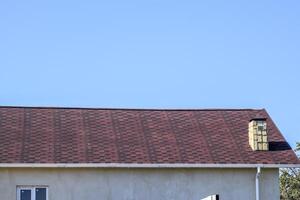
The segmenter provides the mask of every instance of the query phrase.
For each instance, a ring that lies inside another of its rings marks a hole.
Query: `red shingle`
[[[0,107],[0,163],[229,163],[241,163],[290,164],[300,164],[298,159],[281,134],[265,110],[238,109],[192,110],[107,109],[65,108]],[[271,151],[253,151],[248,143],[248,121],[259,114],[259,115],[267,118],[268,132]]]

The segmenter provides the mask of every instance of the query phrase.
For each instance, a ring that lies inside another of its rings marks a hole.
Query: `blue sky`
[[[260,1],[256,0],[248,1],[123,1],[53,1],[0,1],[0,105],[95,107],[157,108],[266,108],[291,144],[300,141],[300,19],[300,4],[299,0],[282,1],[272,0]]]

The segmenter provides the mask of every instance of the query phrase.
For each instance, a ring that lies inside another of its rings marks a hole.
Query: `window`
[[[42,186],[18,186],[17,189],[17,200],[48,200],[48,187]]]

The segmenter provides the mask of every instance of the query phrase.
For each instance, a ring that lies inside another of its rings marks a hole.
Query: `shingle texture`
[[[169,110],[125,109],[49,108],[9,107],[0,107],[0,163],[199,163],[208,164],[217,163],[232,164],[236,163],[251,164],[261,163],[270,164],[299,164],[299,161],[293,151],[287,143],[265,110],[238,109],[238,110],[223,109],[201,110]],[[258,115],[267,117],[268,131],[268,138],[270,146],[270,151],[253,151],[248,142],[248,120]]]

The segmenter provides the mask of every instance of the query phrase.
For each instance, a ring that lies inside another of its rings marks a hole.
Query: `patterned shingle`
[[[259,163],[270,164],[299,164],[299,161],[293,151],[287,143],[265,110],[239,109],[167,110],[133,109],[99,109],[77,108],[41,108],[19,107],[0,107],[0,163],[201,163],[205,164],[216,163],[232,164],[236,163],[245,164],[255,164]],[[259,115],[267,118],[270,151],[253,151],[248,143],[248,121],[259,114]]]

